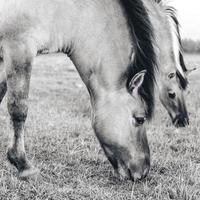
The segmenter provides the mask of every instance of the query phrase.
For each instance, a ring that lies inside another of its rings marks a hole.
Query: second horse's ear
[[[192,73],[192,72],[197,70],[199,68],[195,67],[191,69],[189,69],[185,72],[187,77],[189,75]]]
[[[144,80],[145,74],[146,74],[146,70],[145,70],[138,72],[132,79],[129,84],[129,89],[131,92],[132,93],[134,91],[138,90],[141,86]]]

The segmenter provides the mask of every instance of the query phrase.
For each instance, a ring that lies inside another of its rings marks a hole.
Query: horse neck
[[[130,63],[132,52],[133,54],[132,42],[128,25],[121,6],[118,1],[108,0],[95,1],[91,0],[87,0],[86,6],[83,8],[84,12],[80,19],[79,25],[79,30],[73,42],[75,47],[72,52],[71,56],[70,56],[78,71],[92,96],[104,96],[110,93],[112,93],[120,89],[126,89],[126,82],[123,78]],[[87,15],[83,14],[87,12]]]
[[[125,81],[120,81],[126,72],[131,59],[130,58],[132,54],[132,40],[124,11],[119,1],[115,0],[86,0],[82,1],[72,0],[34,0],[29,3],[25,0],[20,0],[19,6],[14,0],[7,1],[3,0],[6,2],[4,7],[9,8],[13,8],[13,12],[9,12],[10,23],[2,22],[2,26],[0,28],[4,28],[6,30],[0,32],[4,37],[18,37],[20,35],[27,37],[31,36],[31,40],[33,40],[38,52],[39,50],[46,48],[51,52],[62,51],[68,54],[75,65],[87,87],[91,89],[91,87],[99,94],[98,90],[112,91],[123,87],[125,88]],[[14,33],[7,36],[7,32],[11,33],[12,30]],[[12,27],[8,25],[12,23]],[[16,29],[15,26],[19,24]]]
[[[180,64],[179,59],[179,49],[180,47],[177,35],[176,36],[177,30],[175,29],[175,25],[170,15],[167,13],[165,5],[160,4],[156,3],[152,0],[151,1],[147,0],[143,0],[150,12],[149,12],[152,25],[154,29],[154,33],[156,42],[156,52],[158,60],[158,64],[160,76],[159,75],[160,79],[166,78],[169,73],[177,71],[176,70],[176,66],[177,68]]]

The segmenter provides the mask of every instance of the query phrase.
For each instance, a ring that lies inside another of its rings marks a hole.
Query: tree
[[[200,41],[195,41],[191,39],[186,39],[182,40],[182,42],[183,50],[187,53],[200,53]]]

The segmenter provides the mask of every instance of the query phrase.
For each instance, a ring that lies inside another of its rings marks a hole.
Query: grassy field
[[[31,161],[40,169],[40,173],[36,178],[24,181],[17,179],[16,169],[11,166],[6,159],[6,149],[9,143],[9,119],[6,106],[6,98],[0,107],[0,200],[44,199],[61,200],[59,199],[93,200],[97,199],[108,200],[130,199],[137,200],[165,200],[169,199],[182,200],[200,200],[200,195],[200,88],[200,69],[190,76],[190,86],[186,95],[191,124],[188,128],[177,130],[170,125],[169,117],[158,101],[157,105],[155,117],[148,129],[148,136],[151,152],[151,161],[152,165],[151,170],[147,178],[140,182],[134,183],[130,181],[123,182],[114,177],[112,168],[103,153],[91,127],[90,116],[91,111],[88,94],[85,87],[81,81],[78,74],[69,60],[63,54],[58,55],[45,55],[37,57],[33,69],[31,84],[29,113],[26,125],[26,150]],[[186,55],[186,61],[189,67],[200,65],[200,55]]]

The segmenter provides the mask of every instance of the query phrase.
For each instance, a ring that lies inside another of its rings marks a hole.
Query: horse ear
[[[132,78],[131,82],[130,80],[129,88],[132,93],[133,91],[134,90],[138,90],[142,84],[143,83],[146,72],[146,70],[144,70],[139,72]]]
[[[185,72],[186,76],[190,75],[192,72],[197,70],[197,67],[193,67],[195,68],[190,69]]]

